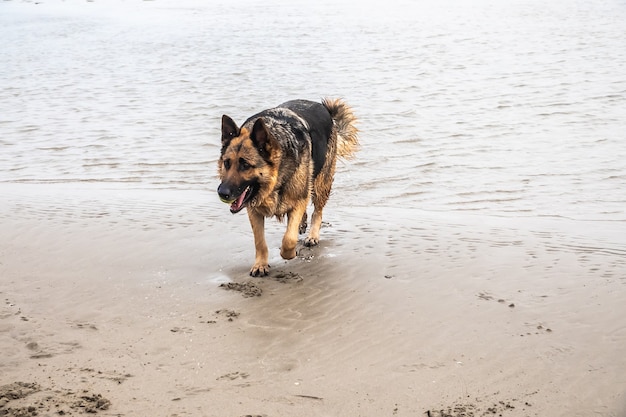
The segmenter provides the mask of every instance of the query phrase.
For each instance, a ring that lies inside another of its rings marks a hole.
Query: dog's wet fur
[[[255,262],[250,271],[251,276],[264,276],[269,274],[268,251],[264,230],[264,218],[275,216],[280,220],[287,216],[287,229],[283,237],[280,254],[285,259],[295,258],[298,234],[307,231],[307,207],[311,199],[314,207],[309,233],[304,242],[308,246],[318,245],[323,209],[330,195],[337,157],[350,159],[359,147],[355,117],[350,107],[341,99],[325,99],[320,103],[304,100],[289,101],[274,108],[262,111],[247,119],[240,128],[227,114],[222,117],[222,141],[221,155],[218,162],[218,171],[221,182],[217,190],[221,201],[230,204],[230,211],[234,214],[246,208],[254,236],[256,252]]]

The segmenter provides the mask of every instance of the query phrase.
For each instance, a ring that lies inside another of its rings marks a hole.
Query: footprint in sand
[[[236,371],[236,372],[229,373],[221,376],[216,379],[216,380],[220,381],[221,380],[230,380],[230,381],[238,379],[245,379],[249,377],[248,373]]]

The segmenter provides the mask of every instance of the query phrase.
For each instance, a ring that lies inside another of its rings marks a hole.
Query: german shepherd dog
[[[307,246],[318,245],[323,209],[330,195],[337,157],[351,158],[359,147],[356,124],[356,118],[348,105],[340,99],[325,99],[320,103],[303,100],[288,101],[274,108],[262,111],[247,119],[240,128],[227,114],[222,117],[221,155],[218,162],[218,170],[221,183],[217,190],[220,199],[230,205],[230,211],[234,214],[246,208],[254,237],[256,253],[255,262],[250,271],[251,276],[264,276],[269,274],[268,249],[264,232],[264,218],[275,216],[280,222],[286,214],[288,220],[280,251],[282,258],[291,259],[295,257],[298,234],[307,231],[307,206],[311,199],[314,207],[309,234],[303,243]]]

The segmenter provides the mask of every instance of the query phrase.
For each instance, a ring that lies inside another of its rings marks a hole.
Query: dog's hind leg
[[[306,216],[306,211],[307,199],[301,199],[296,205],[293,210],[288,213],[288,220],[287,229],[283,237],[281,248],[281,257],[285,259],[293,259],[296,255],[296,250],[295,250],[298,239],[298,234],[304,214]]]
[[[314,206],[314,210],[312,214],[310,228],[308,236],[304,241],[305,246],[314,246],[319,245],[320,231],[322,220],[323,209],[330,195],[333,177],[322,173],[314,180],[314,190],[312,196],[312,201]]]
[[[303,215],[299,227],[299,234],[304,234],[306,231],[308,225],[307,222],[307,218],[308,218],[306,210],[305,211]]]
[[[322,215],[321,210],[315,209],[312,215],[311,228],[309,234],[305,240],[304,244],[309,247],[319,245],[319,231],[321,227],[321,223]]]
[[[250,276],[265,276],[269,274],[270,266],[268,263],[268,249],[264,233],[264,223],[265,219],[264,216],[253,210],[248,209],[248,215],[253,232],[255,244],[255,262],[250,271]]]
[[[327,141],[326,153],[323,157],[324,162],[322,167],[315,177],[313,183],[311,199],[313,203],[314,209],[311,219],[309,234],[304,243],[307,246],[315,246],[319,244],[323,210],[330,196],[335,172],[337,153],[337,145],[339,138],[337,128],[337,124],[333,123],[332,129]],[[329,108],[330,104],[337,106],[338,104],[329,102],[329,105],[324,104],[332,115],[338,112]]]
[[[310,246],[315,246],[319,244],[319,239],[320,231],[322,220],[322,214],[323,208],[316,207],[312,215],[311,220],[311,227],[308,235],[304,242],[305,246],[312,247]]]

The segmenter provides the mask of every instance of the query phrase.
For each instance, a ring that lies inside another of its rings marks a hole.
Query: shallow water
[[[512,2],[392,1],[369,6],[356,2],[273,2],[249,0],[238,2],[163,1],[145,2],[1,2],[0,7],[0,87],[2,107],[0,114],[0,183],[71,183],[102,182],[115,187],[145,189],[213,190],[217,185],[215,162],[218,155],[219,119],[224,112],[241,122],[254,112],[293,98],[345,97],[360,118],[362,149],[356,161],[340,165],[332,204],[358,206],[397,206],[449,212],[468,210],[490,215],[519,216],[555,216],[588,220],[626,221],[626,146],[623,117],[626,106],[626,39],[623,35],[626,7],[618,2],[521,0]]]

